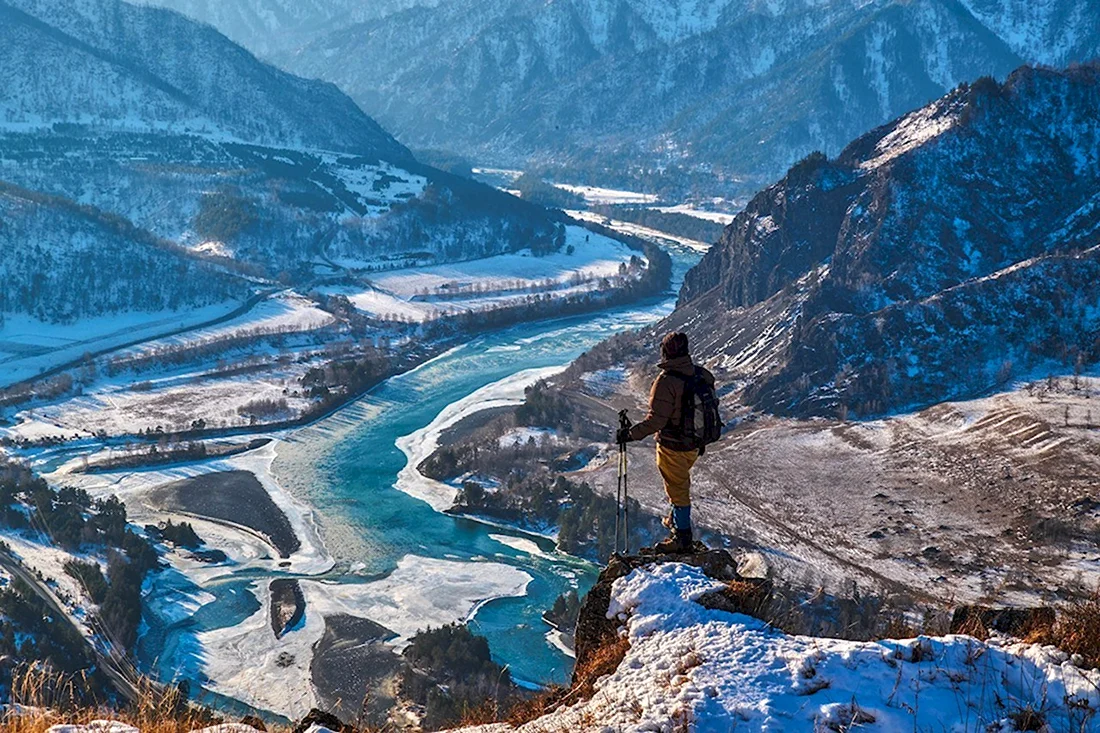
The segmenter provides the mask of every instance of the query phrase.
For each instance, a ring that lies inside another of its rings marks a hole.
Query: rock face
[[[730,376],[747,379],[746,402],[779,413],[835,415],[839,412],[863,415],[973,395],[1047,359],[1071,365],[1097,360],[1100,246],[1100,68],[1079,67],[1063,72],[1024,67],[1002,84],[987,79],[958,90],[854,141],[834,160],[814,156],[793,167],[784,179],[756,196],[686,279],[676,314],[663,327],[683,327],[693,333],[701,351]]]

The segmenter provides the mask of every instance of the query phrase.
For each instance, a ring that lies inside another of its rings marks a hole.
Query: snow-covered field
[[[254,334],[292,333],[315,330],[332,324],[335,320],[333,316],[317,307],[312,301],[292,291],[285,291],[263,301],[245,315],[214,327],[189,331],[162,339],[154,339],[121,353],[122,355],[144,353],[164,348],[185,345],[196,345],[233,337]]]
[[[1028,709],[1040,714],[1049,731],[1094,731],[1100,706],[1100,670],[1085,671],[1071,664],[1068,655],[1052,647],[1022,644],[996,638],[984,643],[970,637],[955,636],[860,642],[787,635],[752,617],[705,609],[694,600],[723,586],[695,568],[677,563],[636,570],[613,585],[609,617],[621,619],[631,646],[617,671],[599,681],[593,699],[559,710],[520,728],[525,731],[667,731],[687,729],[703,733],[847,730],[989,732],[1019,730],[1012,718]],[[480,729],[505,731],[509,726]]]
[[[57,403],[34,407],[14,414],[12,427],[0,428],[0,436],[29,440],[48,438],[68,439],[93,436],[101,430],[108,435],[130,435],[159,427],[168,433],[189,429],[194,421],[203,420],[208,428],[249,425],[249,417],[238,410],[258,400],[287,401],[284,418],[294,417],[311,404],[310,400],[289,394],[300,388],[300,379],[309,368],[310,364],[288,364],[259,374],[207,379],[195,374],[152,380],[150,390],[134,389],[132,384],[110,380],[80,396]],[[266,415],[265,420],[278,419],[280,415]]]
[[[618,190],[606,188],[555,183],[554,186],[565,191],[582,196],[588,205],[642,204],[649,204],[656,203],[658,199],[656,195],[637,192]]]
[[[575,226],[566,227],[566,242],[561,251],[544,256],[535,256],[529,252],[513,253],[459,263],[398,269],[371,275],[371,287],[366,289],[342,287],[325,289],[325,293],[346,295],[357,309],[380,318],[405,318],[419,321],[431,319],[442,313],[503,307],[517,303],[532,294],[546,292],[557,297],[588,291],[597,286],[599,279],[617,276],[621,265],[640,255],[620,242]]]
[[[726,213],[708,210],[700,209],[688,204],[681,204],[674,206],[663,206],[651,207],[655,210],[665,213],[682,214],[705,220],[727,225],[731,223],[736,215]]]
[[[213,320],[234,310],[239,303],[225,304],[178,312],[134,313],[85,319],[66,325],[47,323],[25,315],[5,314],[0,322],[0,387],[31,378],[52,367],[81,358],[84,354],[132,342],[145,337],[149,338]]]
[[[440,438],[445,431],[470,416],[484,410],[518,405],[523,403],[525,390],[539,381],[562,371],[565,367],[550,367],[523,371],[479,389],[463,399],[455,402],[442,411],[429,425],[397,440],[396,445],[407,456],[407,463],[400,473],[395,488],[427,503],[438,511],[445,511],[453,506],[458,490],[451,485],[423,476],[418,467],[438,448]]]
[[[568,210],[565,213],[574,219],[598,224],[624,234],[652,240],[672,242],[695,250],[704,252],[710,249],[712,244],[674,235],[658,230],[632,223],[618,220],[609,219],[601,214],[586,211]]]

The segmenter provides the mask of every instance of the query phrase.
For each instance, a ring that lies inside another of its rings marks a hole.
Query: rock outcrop
[[[760,577],[744,577],[738,571],[738,561],[729,551],[722,549],[707,549],[696,553],[661,555],[645,554],[613,557],[601,572],[596,582],[584,599],[578,620],[575,635],[576,662],[573,681],[575,685],[584,683],[583,676],[592,666],[594,657],[603,649],[617,642],[622,620],[608,617],[614,582],[639,568],[673,562],[699,567],[709,577],[727,583],[736,583],[753,590],[746,597],[750,596],[758,603],[767,598],[770,588],[770,581]],[[706,606],[735,611],[749,610],[739,606],[733,596],[727,596],[723,601],[713,594],[699,600]]]
[[[660,329],[684,328],[692,334],[701,352],[733,379],[747,379],[747,403],[782,415],[869,415],[978,394],[1042,363],[1059,360],[1069,368],[1097,361],[1100,325],[1100,155],[1100,67],[1086,65],[1063,72],[1023,67],[1002,84],[984,79],[855,140],[835,161],[814,155],[794,167],[783,180],[757,195],[686,279],[677,311]]]

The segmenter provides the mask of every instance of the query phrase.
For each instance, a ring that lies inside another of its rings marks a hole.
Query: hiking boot
[[[694,552],[694,547],[693,534],[691,529],[686,530],[677,530],[667,539],[656,544],[654,547],[655,552],[662,554],[682,554]]]

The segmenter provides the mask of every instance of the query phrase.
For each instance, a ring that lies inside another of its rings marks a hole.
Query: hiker
[[[620,445],[656,434],[656,461],[671,507],[670,515],[663,522],[670,530],[669,538],[657,544],[654,549],[663,553],[692,552],[694,544],[691,516],[690,471],[708,442],[715,440],[709,423],[702,435],[696,430],[693,414],[691,426],[685,418],[685,398],[692,400],[686,406],[692,413],[697,412],[694,396],[698,394],[713,402],[713,421],[717,421],[717,434],[721,434],[721,424],[717,417],[717,399],[714,395],[715,378],[711,372],[694,364],[690,355],[687,334],[675,332],[667,335],[662,341],[660,371],[651,388],[648,413],[644,420],[630,427],[619,428],[616,438]]]

